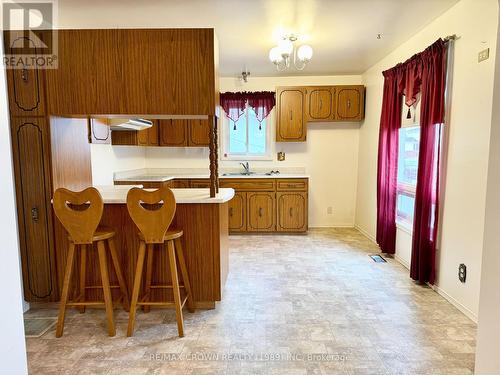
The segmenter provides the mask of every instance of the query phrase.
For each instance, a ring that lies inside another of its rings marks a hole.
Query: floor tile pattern
[[[319,229],[310,231],[308,235],[294,235],[230,236],[230,271],[223,300],[215,309],[185,313],[185,338],[177,338],[174,312],[170,310],[153,310],[147,314],[138,312],[136,334],[131,338],[125,337],[128,313],[116,309],[117,337],[106,336],[104,310],[89,310],[84,314],[69,310],[63,338],[55,339],[54,328],[39,338],[27,338],[27,346],[30,374],[149,374],[291,374],[472,374],[474,366],[476,325],[430,288],[418,285],[411,281],[405,268],[391,258],[385,263],[376,263],[368,256],[379,251],[372,242],[354,229]],[[35,309],[26,314],[33,317],[54,316],[57,312],[52,309]]]

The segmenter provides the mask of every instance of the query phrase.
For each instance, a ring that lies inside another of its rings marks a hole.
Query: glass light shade
[[[283,39],[278,45],[279,50],[282,56],[285,58],[289,56],[290,56],[293,51],[293,44],[290,40],[286,39]]]
[[[279,47],[273,47],[269,52],[269,60],[275,64],[279,64],[283,59],[283,58],[279,49]]]
[[[297,57],[302,61],[307,61],[311,60],[313,53],[312,47],[308,45],[303,45],[299,47],[297,51]]]

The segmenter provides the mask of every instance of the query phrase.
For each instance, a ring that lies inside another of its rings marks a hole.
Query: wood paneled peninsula
[[[221,300],[224,286],[228,272],[228,203],[234,196],[234,190],[230,188],[221,188],[215,198],[210,198],[209,188],[199,189],[172,189],[176,199],[177,205],[172,227],[183,230],[182,242],[196,308],[214,308],[216,302]],[[117,249],[128,290],[132,290],[134,276],[139,245],[138,230],[127,211],[126,200],[127,192],[133,185],[95,187],[101,192],[104,203],[104,211],[101,224],[114,229]],[[152,285],[171,283],[166,251],[157,251],[155,258]],[[99,285],[100,277],[95,257],[88,257],[87,276],[90,285]],[[61,255],[67,253],[67,237],[61,225],[56,223],[56,252]],[[168,289],[153,288],[152,300],[163,298],[172,298]],[[87,299],[102,299],[100,289],[89,289]],[[116,276],[110,267],[109,271],[111,284],[117,285]],[[113,289],[114,298],[119,298],[118,289]],[[74,280],[78,280],[79,275],[75,274]],[[77,265],[75,269],[77,274],[79,269]]]

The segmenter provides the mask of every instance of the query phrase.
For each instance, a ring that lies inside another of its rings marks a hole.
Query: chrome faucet
[[[251,173],[250,170],[249,162],[244,162],[246,163],[241,162],[240,163],[243,167],[245,171],[244,174],[249,174]]]

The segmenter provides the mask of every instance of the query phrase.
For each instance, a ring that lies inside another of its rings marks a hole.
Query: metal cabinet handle
[[[229,209],[229,214],[232,218],[233,214],[233,209],[231,206]]]
[[[31,210],[31,217],[34,222],[38,222],[39,218],[39,214],[38,207],[33,207]]]
[[[349,100],[347,100],[347,106],[350,110],[351,106],[351,101]]]
[[[23,68],[21,72],[21,78],[24,82],[28,82],[28,70],[25,68]]]
[[[263,210],[260,206],[258,213],[259,217],[262,217]]]
[[[291,218],[293,215],[293,208],[291,207],[289,210],[289,214]]]
[[[322,107],[322,99],[320,99],[320,103],[319,108],[321,111]]]

